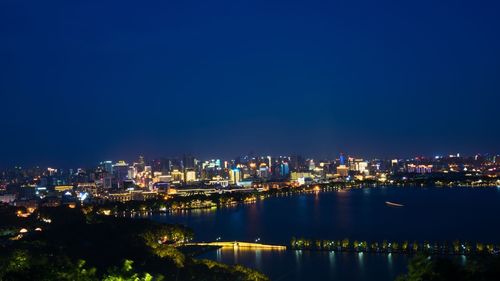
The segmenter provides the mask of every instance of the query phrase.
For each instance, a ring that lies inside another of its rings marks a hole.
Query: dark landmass
[[[16,208],[8,206],[1,206],[0,230],[2,234],[0,250],[0,280],[229,280],[269,280],[263,274],[241,266],[229,266],[212,261],[195,259],[179,251],[178,247],[184,243],[193,239],[193,232],[184,226],[159,224],[146,219],[133,219],[99,215],[91,208],[71,208],[65,207],[41,208],[27,217],[18,217]]]

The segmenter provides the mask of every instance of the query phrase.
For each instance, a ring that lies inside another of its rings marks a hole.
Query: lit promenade
[[[269,245],[257,243],[243,242],[235,241],[233,242],[219,242],[197,243],[190,243],[187,245],[206,246],[215,246],[225,248],[244,249],[265,250],[286,250],[287,248],[286,246],[278,245]]]

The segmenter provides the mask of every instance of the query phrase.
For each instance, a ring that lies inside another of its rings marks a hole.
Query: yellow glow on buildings
[[[234,185],[234,184],[238,184],[241,180],[241,171],[238,169],[233,169],[229,170],[229,179],[230,183]]]
[[[312,176],[313,175],[309,172],[293,172],[290,174],[291,180],[296,181],[300,178],[311,178]]]
[[[197,180],[196,176],[196,172],[194,171],[186,171],[185,176],[186,183],[187,182],[193,182]]]
[[[177,170],[173,170],[171,173],[171,176],[173,181],[182,182],[184,181],[184,173],[180,172],[182,171]]]
[[[72,190],[73,188],[73,186],[69,185],[61,185],[59,186],[55,186],[54,189],[59,192],[63,192],[65,191]]]
[[[339,165],[337,168],[337,174],[338,174],[342,177],[347,177],[349,172],[349,168],[347,166],[343,165]]]

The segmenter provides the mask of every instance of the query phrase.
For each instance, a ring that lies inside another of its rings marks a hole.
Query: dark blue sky
[[[2,166],[17,164],[68,165],[91,164],[104,159],[131,158],[141,153],[150,156],[179,155],[186,152],[202,157],[230,157],[251,152],[266,154],[300,153],[312,156],[332,156],[341,151],[364,156],[404,156],[417,154],[499,152],[500,52],[500,1],[373,1],[363,0],[329,1],[237,1],[90,1],[54,1],[0,0],[0,85],[2,126],[0,156]]]

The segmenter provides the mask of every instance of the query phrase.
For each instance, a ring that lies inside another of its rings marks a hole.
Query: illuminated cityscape
[[[377,0],[265,0],[158,1],[106,0],[0,0],[0,281],[391,281],[500,281],[500,1],[434,0],[406,1]]]
[[[57,206],[63,204],[78,204],[114,201],[144,201],[172,196],[186,196],[198,194],[267,191],[271,189],[300,188],[313,185],[348,184],[355,186],[377,186],[390,185],[413,186],[464,186],[469,187],[500,186],[500,159],[498,155],[492,154],[462,156],[458,153],[444,156],[424,157],[416,157],[408,159],[366,159],[348,156],[341,153],[337,159],[322,160],[303,157],[298,155],[290,156],[244,156],[228,160],[220,159],[200,160],[192,156],[153,159],[147,160],[141,155],[134,161],[103,161],[90,168],[45,168],[39,167],[25,168],[18,166],[3,170],[1,174],[0,197],[1,202],[17,206],[25,206],[33,210],[38,206]]]

